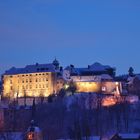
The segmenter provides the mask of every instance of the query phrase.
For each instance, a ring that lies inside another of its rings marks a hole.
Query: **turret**
[[[35,125],[34,120],[32,120],[30,125],[27,131],[26,138],[26,140],[42,140],[42,134],[40,128]]]
[[[59,61],[55,58],[55,59],[53,62],[54,67],[55,65],[55,69],[59,69]]]

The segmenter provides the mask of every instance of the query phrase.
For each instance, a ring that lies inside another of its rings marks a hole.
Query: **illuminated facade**
[[[36,97],[43,96],[47,97],[48,95],[52,94],[55,89],[54,88],[54,83],[55,73],[47,72],[41,72],[39,73],[34,73],[22,74],[8,75],[4,75],[3,78],[4,83],[3,86],[3,96],[6,97],[15,97],[16,99],[17,95],[19,97],[25,97],[23,96],[32,97]]]
[[[55,93],[59,93],[60,90],[65,87],[68,86],[71,81],[75,83],[76,87],[76,92],[80,93],[81,92],[99,92],[112,94],[113,93],[120,94],[121,90],[121,84],[117,82],[114,82],[113,79],[115,69],[109,66],[105,66],[98,63],[96,63],[86,68],[76,68],[72,65],[68,67],[63,70],[62,67],[59,67],[59,63],[56,59],[52,62],[54,63],[46,64],[40,64],[36,63],[35,65],[28,65],[24,68],[14,68],[14,67],[4,73],[2,77],[3,87],[3,97],[8,97],[14,99],[14,98],[23,97],[47,97],[52,94]]]
[[[86,92],[84,93],[93,92],[99,93],[114,94],[120,94],[121,90],[121,83],[117,82],[114,81],[113,78],[115,75],[115,68],[113,68],[109,66],[100,64],[101,63],[95,63],[92,65],[90,65],[86,68],[76,68],[72,65],[71,65],[67,67],[66,68],[63,73],[63,76],[66,81],[73,81],[76,87],[76,92],[80,93],[81,92]]]
[[[2,76],[3,86],[3,97],[17,98],[18,97],[46,97],[56,92],[56,88],[57,74],[59,72],[59,68],[56,60],[51,64],[38,64],[38,63],[34,65],[28,65],[24,68],[11,68],[10,70],[6,71],[4,75]]]
[[[83,82],[83,81],[81,82],[75,82],[76,88],[76,92],[81,93],[79,92],[84,92],[88,93],[91,92],[100,93],[111,94],[120,95],[121,91],[122,93],[121,83],[119,82],[110,81],[106,82],[87,82],[89,81]]]

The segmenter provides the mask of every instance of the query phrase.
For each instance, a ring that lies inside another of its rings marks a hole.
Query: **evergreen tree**
[[[134,76],[134,70],[131,66],[128,71],[129,75],[130,76]]]

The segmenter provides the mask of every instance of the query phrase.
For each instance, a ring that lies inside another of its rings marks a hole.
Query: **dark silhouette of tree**
[[[134,70],[131,66],[128,71],[129,75],[130,76],[134,76]]]
[[[72,80],[69,84],[69,86],[67,90],[73,93],[71,94],[73,95],[74,94],[76,90],[76,86],[74,82]]]
[[[59,92],[58,96],[62,98],[66,95],[66,91],[62,88]]]
[[[48,103],[52,103],[53,101],[53,97],[54,96],[50,95],[48,97]]]
[[[33,99],[32,110],[32,119],[34,120],[35,119],[36,109],[35,98]]]
[[[26,90],[23,91],[24,95],[24,106],[26,106],[26,98],[27,100]]]

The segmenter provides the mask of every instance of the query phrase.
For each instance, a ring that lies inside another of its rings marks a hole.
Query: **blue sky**
[[[140,54],[140,0],[1,0],[0,4],[0,73],[1,73],[13,66],[18,67],[22,67],[27,64],[40,63],[49,63],[56,57],[64,67],[69,64],[74,64],[75,66],[82,67],[86,66],[95,62],[99,62],[104,64],[108,64],[117,68],[118,74],[127,73],[129,67],[133,65],[135,72],[140,73],[140,67],[139,63],[140,57],[139,52]]]

